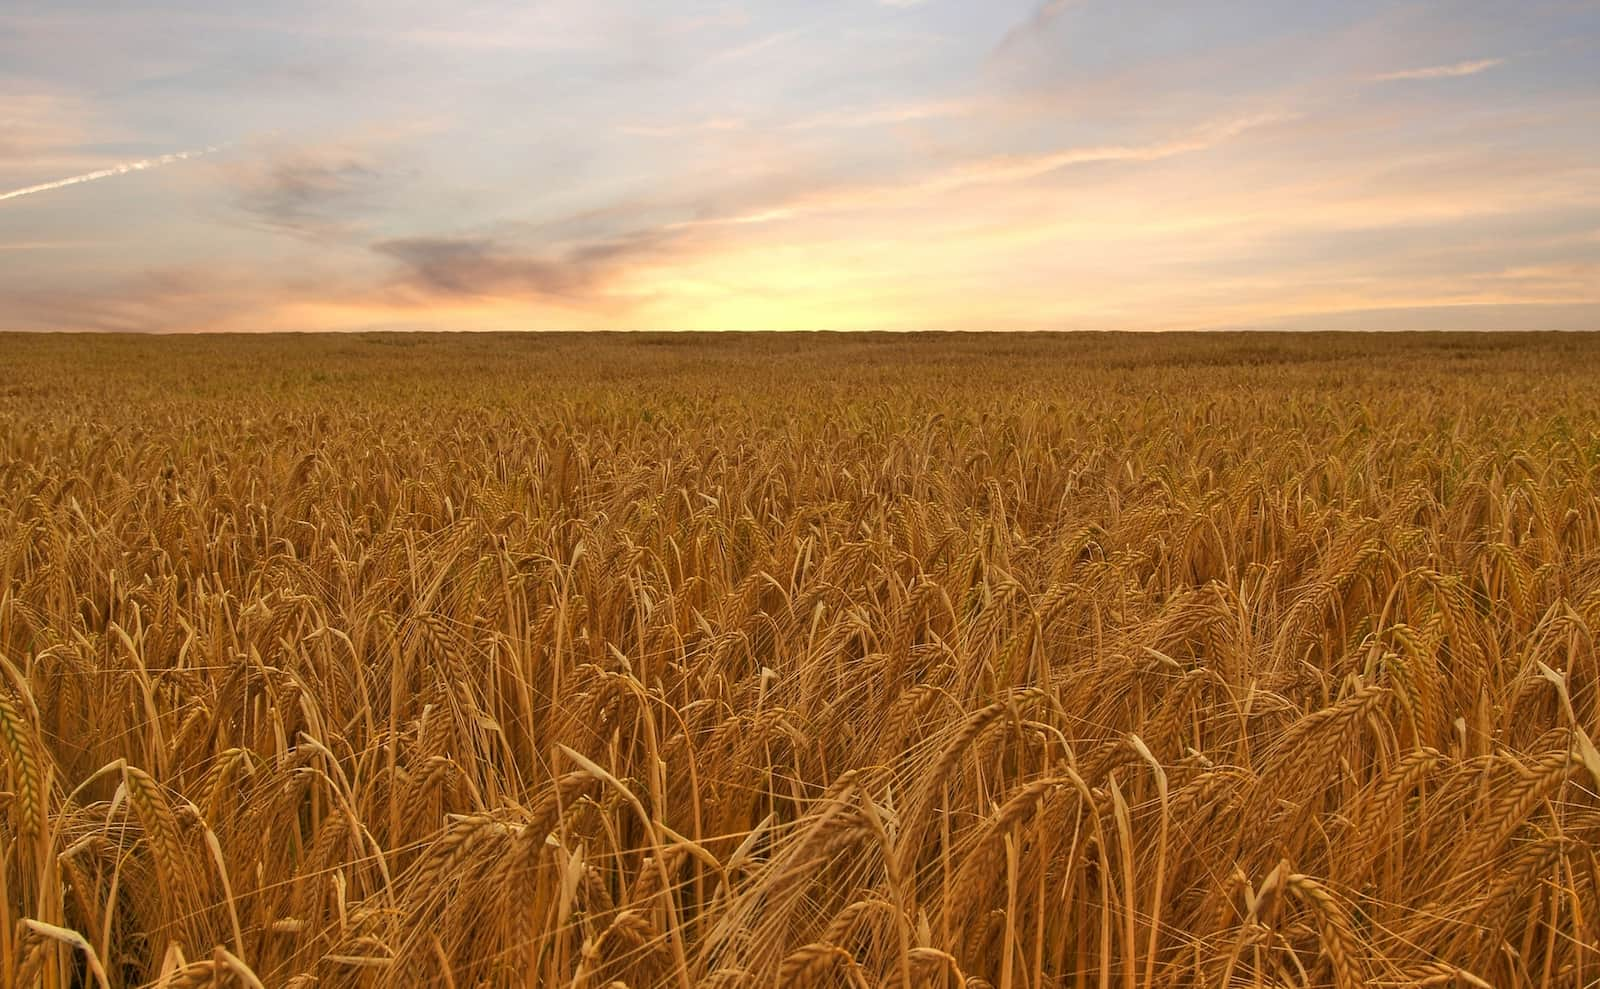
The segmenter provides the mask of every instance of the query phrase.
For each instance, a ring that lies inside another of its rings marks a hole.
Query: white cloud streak
[[[978,184],[1028,181],[1071,166],[1121,162],[1154,162],[1211,149],[1251,130],[1296,119],[1296,114],[1272,112],[1234,119],[1204,128],[1187,137],[1157,144],[1076,148],[1045,154],[1010,156],[980,161],[934,177],[923,184],[924,190],[947,191]]]
[[[8,200],[131,173],[160,167],[177,162],[202,156],[220,150],[214,146],[198,150],[177,152],[152,158],[123,163],[110,167],[58,180],[34,185],[0,193],[0,201]]]
[[[1505,58],[1490,58],[1422,68],[1406,70],[1383,74],[1374,77],[1375,81],[1384,82],[1391,81],[1428,80],[1472,76],[1499,66],[1505,63]]]
[[[667,226],[672,230],[753,225],[792,220],[809,214],[883,206],[921,197],[945,195],[971,187],[1029,182],[1078,165],[1156,162],[1213,149],[1253,130],[1299,119],[1299,114],[1288,112],[1268,112],[1221,121],[1199,129],[1185,137],[1152,144],[1070,148],[1044,154],[1016,155],[981,159],[887,186],[851,186],[821,190],[774,206],[733,215],[689,220]]]

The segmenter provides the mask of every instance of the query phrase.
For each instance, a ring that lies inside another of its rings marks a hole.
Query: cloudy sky
[[[267,0],[0,0],[0,329],[240,330],[410,328],[952,328],[971,329],[1281,327],[1600,329],[1600,0],[1433,2],[1270,0]]]

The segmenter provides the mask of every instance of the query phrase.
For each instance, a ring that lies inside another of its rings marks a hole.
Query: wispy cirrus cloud
[[[1243,116],[1204,126],[1185,136],[1155,143],[1082,147],[1041,154],[997,157],[958,167],[928,180],[923,187],[933,191],[945,191],[980,184],[1026,181],[1077,165],[1123,162],[1134,163],[1153,162],[1212,149],[1251,130],[1295,119],[1294,113],[1269,112]]]
[[[96,246],[96,242],[78,241],[16,241],[14,242],[0,242],[0,251],[19,251],[71,250],[86,247]]]
[[[983,109],[978,103],[968,100],[948,100],[831,111],[802,118],[789,125],[790,129],[799,130],[870,128],[900,125],[970,115]]]
[[[747,121],[734,116],[719,116],[679,123],[643,124],[627,124],[620,128],[621,133],[634,137],[657,138],[681,138],[690,136],[739,131],[748,127]]]
[[[1146,143],[1073,147],[1051,152],[978,158],[882,185],[827,185],[789,197],[718,215],[701,216],[672,225],[672,229],[748,225],[790,220],[811,214],[920,201],[933,208],[943,195],[979,186],[1001,186],[1034,181],[1076,166],[1123,163],[1132,165],[1162,161],[1214,149],[1250,131],[1297,119],[1296,113],[1266,112],[1239,116],[1204,125],[1182,136]]]
[[[1479,74],[1505,64],[1508,59],[1501,57],[1497,57],[1403,70],[1376,75],[1372,79],[1379,82],[1429,80],[1466,77]]]

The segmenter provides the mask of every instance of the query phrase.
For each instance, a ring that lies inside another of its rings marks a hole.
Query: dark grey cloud
[[[386,240],[371,245],[375,252],[401,264],[400,285],[428,295],[478,297],[582,299],[601,293],[613,277],[637,261],[666,252],[677,237],[671,230],[640,231],[545,249],[529,249],[488,236],[450,237],[417,237]]]
[[[231,177],[236,191],[234,204],[254,225],[322,240],[348,231],[357,218],[377,208],[381,184],[386,176],[360,155],[339,152],[295,151],[236,166]]]

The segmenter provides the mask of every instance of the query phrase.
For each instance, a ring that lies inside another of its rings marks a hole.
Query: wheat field
[[[995,987],[1576,987],[1600,984],[1600,656],[1600,338],[1585,336],[371,336],[334,337],[0,337],[1,972],[9,987]]]

